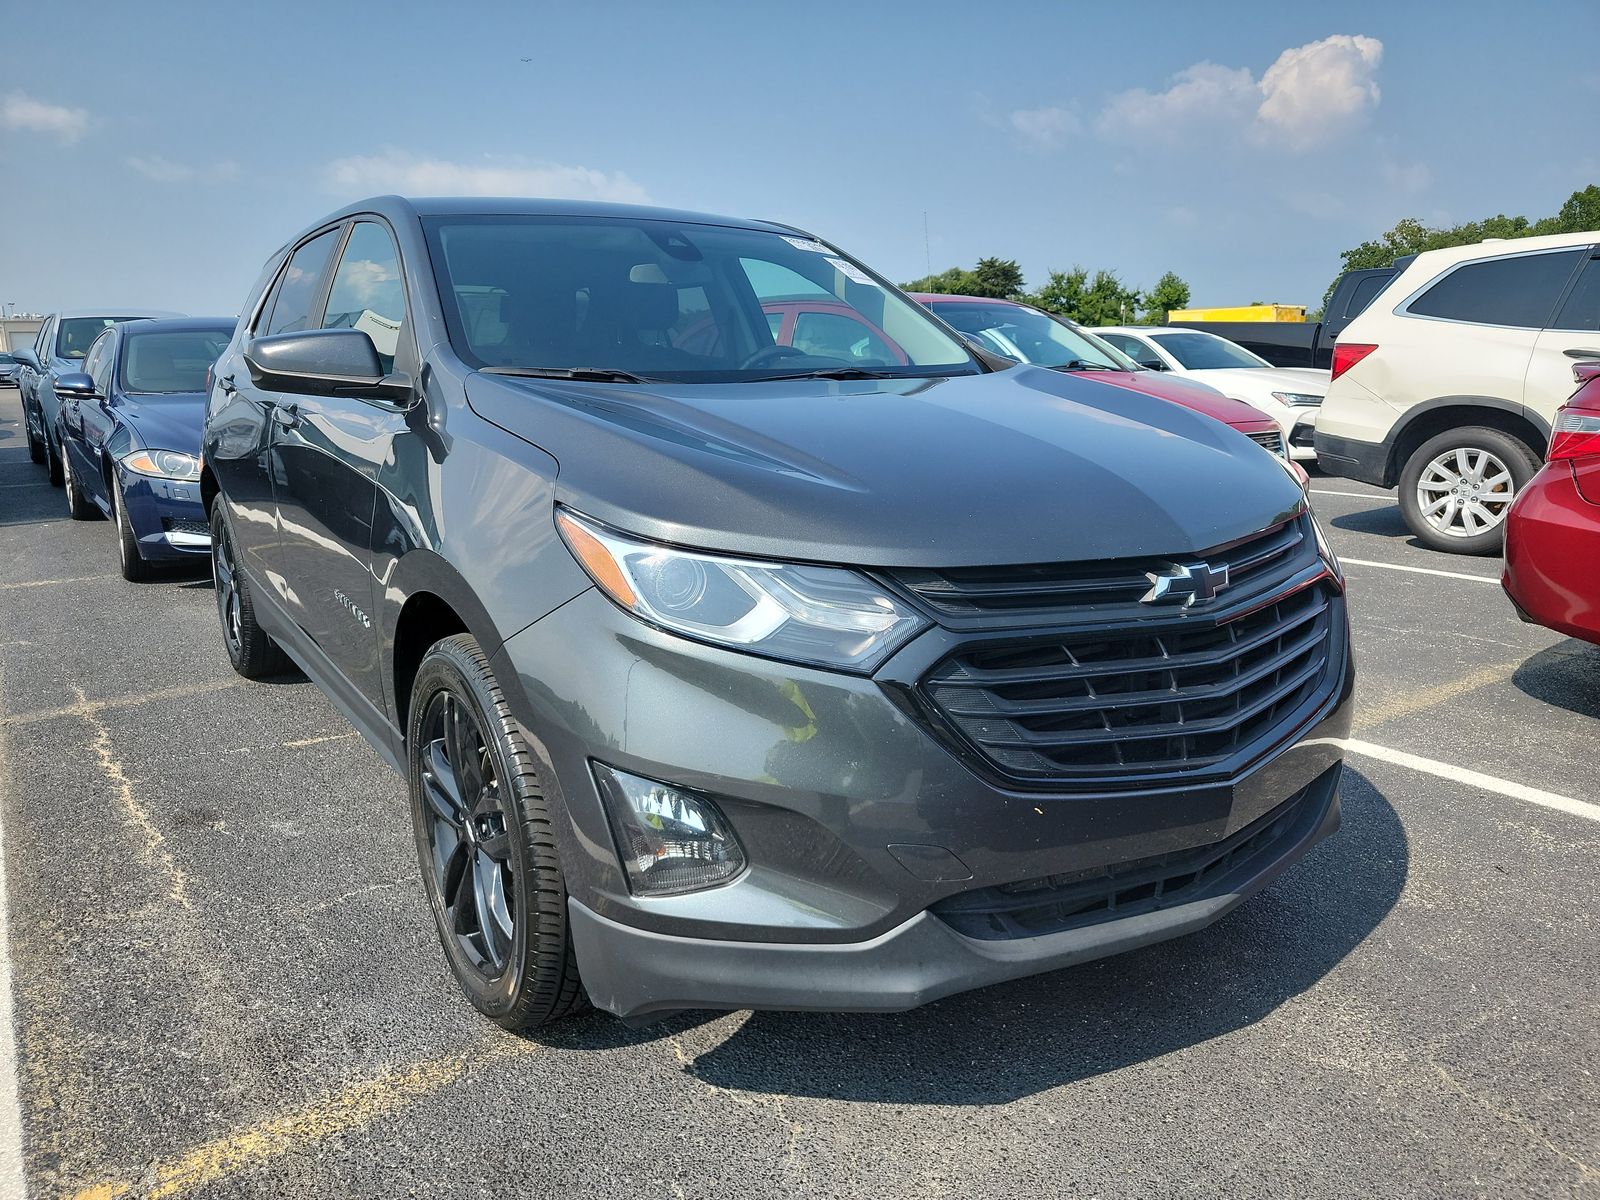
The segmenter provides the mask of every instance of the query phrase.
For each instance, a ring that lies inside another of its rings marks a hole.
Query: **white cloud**
[[[237,178],[241,172],[238,164],[228,159],[209,164],[194,165],[172,160],[159,155],[128,156],[125,161],[130,168],[154,182],[176,184],[200,182],[211,183],[227,182]]]
[[[1202,62],[1189,67],[1172,77],[1167,88],[1159,93],[1137,88],[1114,95],[1105,105],[1096,124],[1107,135],[1136,134],[1176,130],[1196,120],[1214,121],[1220,118],[1230,121],[1249,113],[1258,99],[1255,82],[1248,68],[1227,68],[1211,62]]]
[[[620,171],[609,173],[585,167],[507,158],[489,158],[473,163],[423,158],[393,149],[376,155],[344,157],[328,164],[324,172],[325,185],[331,190],[354,195],[387,192],[416,195],[461,195],[528,196],[641,203],[649,199],[644,189]]]
[[[1381,41],[1367,36],[1336,35],[1284,51],[1263,75],[1259,86],[1262,98],[1257,115],[1263,127],[1283,135],[1294,149],[1305,149],[1337,135],[1379,104],[1380,92],[1374,78],[1384,50]]]
[[[1258,81],[1248,68],[1232,68],[1208,61],[1197,63],[1172,76],[1164,90],[1131,89],[1110,97],[1094,122],[1099,133],[1109,137],[1135,136],[1177,138],[1191,136],[1196,128],[1208,126],[1230,133],[1247,133],[1257,142],[1304,151],[1346,132],[1380,102],[1380,91],[1374,78],[1384,50],[1379,39],[1357,35],[1336,35],[1283,51]]]
[[[1069,110],[1054,106],[1012,111],[1007,117],[1008,125],[1021,141],[1038,150],[1053,149],[1069,138],[1081,132],[1082,122],[1076,114]]]
[[[0,128],[52,135],[65,144],[74,143],[82,137],[88,128],[89,116],[86,110],[56,105],[36,100],[19,91],[10,93],[0,104]]]

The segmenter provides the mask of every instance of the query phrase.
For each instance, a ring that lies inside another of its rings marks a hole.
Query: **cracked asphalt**
[[[1595,999],[1600,822],[1369,756],[1352,756],[1344,781],[1345,827],[1254,900],[1204,932],[1124,956],[951,999],[902,1015],[691,1014],[639,1031],[592,1013],[523,1039],[497,1030],[458,998],[432,931],[416,871],[404,789],[313,686],[297,677],[249,685],[227,667],[208,581],[180,574],[138,586],[120,580],[110,526],[68,521],[62,496],[26,458],[15,391],[0,392],[0,786],[26,1182],[30,1196],[482,1196],[1600,1196],[1600,1009]],[[1493,580],[1496,562],[1440,556],[1411,543],[1389,496],[1344,480],[1314,478],[1314,501],[1336,548],[1348,565],[1360,679],[1357,739],[1582,801],[1600,801],[1600,651],[1518,622]],[[1470,574],[1467,580],[1392,570],[1394,565]]]

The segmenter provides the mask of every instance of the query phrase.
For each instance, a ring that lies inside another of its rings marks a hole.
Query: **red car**
[[[1072,323],[1029,305],[1007,300],[942,294],[912,293],[912,297],[957,330],[993,352],[1024,362],[1066,370],[1090,370],[1098,380],[1166,399],[1222,421],[1280,456],[1287,459],[1281,429],[1272,418],[1250,405],[1231,398],[1203,384],[1144,369],[1103,340]],[[1298,475],[1305,482],[1303,470]]]
[[[1513,501],[1506,520],[1504,589],[1524,620],[1600,645],[1600,362],[1585,361],[1572,367],[1579,389],[1557,413],[1546,463]]]

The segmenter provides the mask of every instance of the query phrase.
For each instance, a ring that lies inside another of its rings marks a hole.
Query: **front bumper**
[[[1232,778],[1148,787],[1043,789],[994,781],[955,755],[892,689],[876,680],[788,665],[696,644],[644,626],[591,590],[505,642],[494,663],[517,718],[542,761],[569,891],[569,911],[579,968],[595,1004],[627,1018],[680,1008],[889,1009],[910,1007],[956,991],[1063,966],[1198,929],[1254,892],[1338,824],[1337,782],[1353,684],[1342,599],[1336,605],[1335,687],[1304,721]],[[952,896],[1062,873],[1090,873],[1223,842],[1305,792],[1306,825],[1185,904],[1045,935],[983,942],[957,933],[928,909]],[[639,899],[628,890],[592,778],[592,760],[712,795],[744,844],[751,866],[729,885],[686,895]],[[925,653],[914,640],[878,673],[892,679],[898,661]]]
[[[174,561],[210,555],[209,523],[200,496],[200,483],[150,478],[118,468],[127,515],[143,556],[148,561]]]

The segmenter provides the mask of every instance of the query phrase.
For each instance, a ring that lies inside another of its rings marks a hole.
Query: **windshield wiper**
[[[526,368],[491,366],[480,369],[485,373],[521,377],[607,382],[638,383],[655,382],[649,378],[618,369],[587,367],[561,368]]]
[[[1065,371],[1117,371],[1119,368],[1102,364],[1089,362],[1081,359],[1074,359],[1054,369]]]
[[[756,382],[809,379],[852,380],[865,380],[903,377],[894,372],[855,367],[839,367],[779,373],[758,377],[746,382]]]

